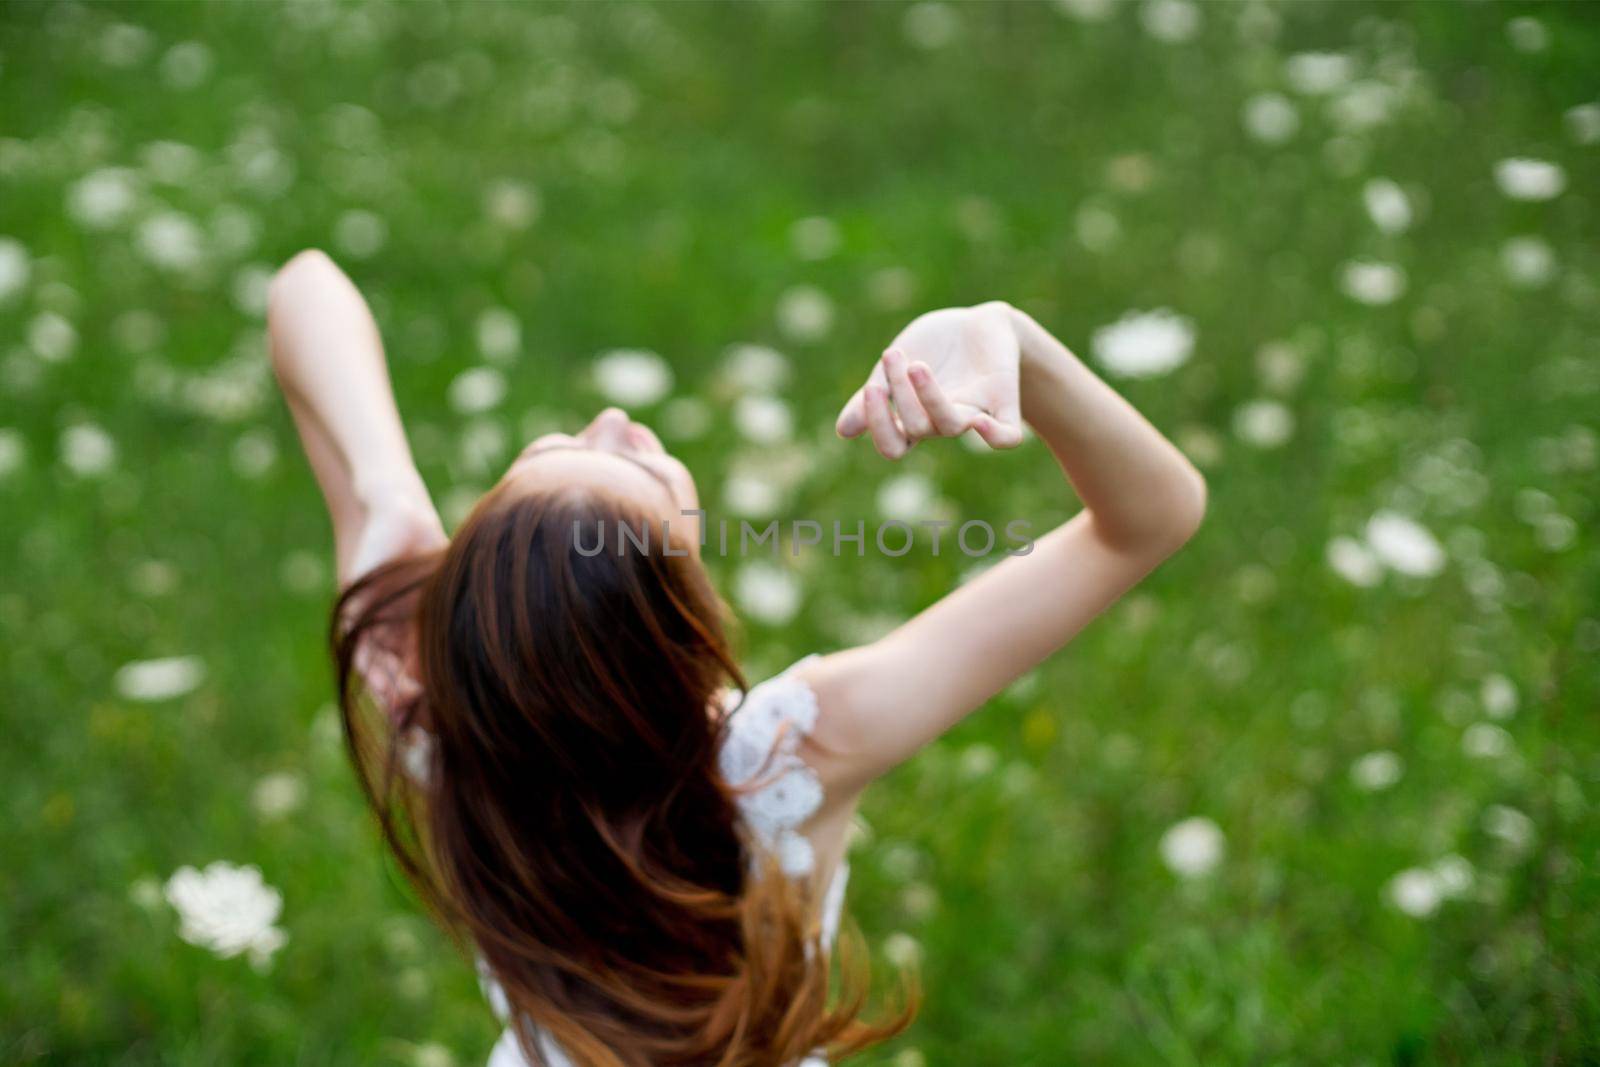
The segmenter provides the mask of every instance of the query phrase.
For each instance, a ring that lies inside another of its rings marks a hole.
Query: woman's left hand
[[[954,437],[973,429],[993,448],[1013,448],[1023,440],[1019,396],[1020,348],[1009,305],[997,301],[971,307],[940,309],[920,316],[898,334],[869,376],[841,411],[835,429],[848,439],[869,431],[879,453],[896,461],[920,440],[932,437]]]

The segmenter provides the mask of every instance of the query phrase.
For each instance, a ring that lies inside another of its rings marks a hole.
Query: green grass
[[[574,425],[600,403],[586,370],[609,347],[653,348],[713,417],[705,435],[674,443],[715,510],[734,464],[807,459],[783,514],[875,520],[879,486],[909,468],[962,516],[1057,521],[1072,505],[1041,446],[998,457],[931,445],[895,468],[829,433],[834,412],[886,340],[917,310],[1002,296],[1028,309],[1087,356],[1093,331],[1135,308],[1172,307],[1197,325],[1195,358],[1168,377],[1118,384],[1207,468],[1212,512],[1194,543],[1067,651],[869,794],[850,908],[874,948],[899,931],[921,943],[927,1005],[911,1033],[860,1061],[895,1065],[1593,1063],[1600,1054],[1600,725],[1600,546],[1595,492],[1600,390],[1600,145],[1580,143],[1563,115],[1596,96],[1600,25],[1587,5],[1206,4],[1193,41],[1157,41],[1131,5],[1086,23],[1051,5],[834,5],[42,4],[14,0],[0,12],[0,230],[27,250],[30,278],[0,304],[0,450],[22,455],[0,478],[0,767],[9,813],[0,836],[0,1062],[189,1065],[480,1062],[496,1032],[468,968],[423,921],[381,853],[333,731],[322,631],[329,594],[326,519],[265,369],[260,318],[233,294],[302,246],[329,247],[373,300],[424,476],[454,506],[494,479],[497,463],[460,454],[468,423],[509,447],[536,425]],[[803,558],[804,608],[787,626],[748,625],[742,641],[755,676],[905,616],[957,581],[965,560],[917,553],[900,560]],[[180,941],[172,909],[133,890],[213,859],[256,864],[283,895],[287,944],[264,973]],[[1386,506],[1415,517],[1448,547],[1442,574],[1357,588],[1328,567],[1325,548]],[[770,343],[790,357],[797,443],[772,449],[740,441],[718,370],[734,342]],[[1382,122],[1341,131],[1326,102],[1285,86],[1285,58],[1336,50],[1393,93]],[[506,402],[486,417],[455,414],[445,390],[476,354],[479,315],[511,308],[523,329]],[[207,679],[190,695],[153,705],[120,698],[112,678],[122,663],[178,653],[202,657]],[[1453,853],[1473,865],[1473,887],[1420,919],[1390,905],[1390,879]],[[127,219],[92,231],[65,209],[75,181],[105,167],[131,167],[140,186]],[[1227,856],[1211,877],[1184,881],[1162,865],[1160,835],[1194,814],[1222,828]],[[139,251],[142,221],[168,209],[203,227],[196,269],[165,271]],[[1502,755],[1466,754],[1484,677],[1500,674],[1519,694]],[[1523,155],[1560,163],[1567,191],[1546,203],[1513,202],[1495,188],[1494,163]],[[1393,304],[1367,307],[1340,291],[1342,265],[1366,258],[1400,264],[1409,284]],[[1279,146],[1252,140],[1240,112],[1257,92],[1284,92],[1299,113],[1298,133]],[[1264,396],[1293,411],[1293,438],[1264,450],[1234,435],[1234,412]],[[810,342],[784,334],[776,307],[801,284],[832,300],[833,328]],[[111,469],[84,477],[62,465],[62,431],[87,420],[115,439]],[[1372,177],[1399,182],[1417,216],[1405,233],[1380,233],[1361,205]],[[1519,235],[1546,241],[1557,270],[1541,287],[1509,284],[1501,248]],[[539,217],[522,231],[491,223],[484,198],[502,180],[537,190]],[[263,818],[250,799],[263,774],[300,775],[306,802],[287,818]],[[839,250],[815,262],[795,255],[790,227],[814,215],[838,225]],[[1405,772],[1389,790],[1357,789],[1348,768],[1375,749],[1398,753]],[[366,258],[338,235],[347,210],[379,215],[388,239]],[[203,41],[213,64],[198,86],[174,87],[184,68],[183,41]],[[1495,804],[1532,818],[1521,848],[1493,833]],[[1276,341],[1302,377],[1274,384],[1259,352]],[[194,381],[221,374],[232,404],[192,403]],[[1547,30],[1543,51],[1514,48],[1518,16]],[[712,561],[727,588],[738,561]]]

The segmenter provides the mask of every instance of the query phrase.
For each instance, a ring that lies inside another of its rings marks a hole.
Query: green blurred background
[[[497,1033],[468,967],[422,919],[382,854],[341,751],[322,636],[331,589],[326,518],[265,364],[262,307],[269,272],[300,247],[329,249],[373,302],[423,474],[452,522],[532,432],[580,425],[612,389],[595,359],[617,348],[659,353],[674,381],[667,397],[633,406],[691,466],[713,511],[878,520],[897,513],[1058,522],[1074,507],[1042,447],[997,456],[936,442],[894,467],[831,434],[832,416],[889,337],[920,309],[1004,297],[1030,311],[1104,371],[1115,370],[1113,322],[1165,307],[1190,358],[1161,376],[1111,379],[1207,471],[1212,512],[1193,544],[1064,653],[876,788],[866,804],[849,904],[876,956],[921,962],[927,1004],[910,1034],[861,1058],[864,1064],[1600,1063],[1600,728],[1597,402],[1600,398],[1600,7],[1482,3],[521,4],[88,4],[11,1],[0,7],[0,606],[6,828],[0,832],[0,1062],[79,1064],[477,1064]],[[753,676],[877,634],[962,578],[970,559],[711,560],[748,622],[741,641]],[[254,865],[281,895],[285,945],[262,968],[185,942],[161,890],[174,870],[215,860]],[[125,664],[185,656],[142,675]]]

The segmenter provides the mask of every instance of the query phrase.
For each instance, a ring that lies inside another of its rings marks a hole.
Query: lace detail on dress
[[[821,807],[825,793],[817,774],[799,755],[800,742],[813,730],[819,712],[815,695],[809,686],[791,673],[814,657],[808,656],[781,674],[753,687],[740,703],[730,711],[725,739],[719,752],[719,767],[726,782],[735,789],[741,814],[758,841],[777,855],[784,874],[797,878],[811,874],[815,868],[815,857],[810,841],[798,831]],[[738,697],[730,694],[729,705]]]

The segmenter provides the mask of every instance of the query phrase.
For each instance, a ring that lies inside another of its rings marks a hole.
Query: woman
[[[485,987],[506,1027],[492,1064],[773,1066],[848,1054],[903,1029],[911,1010],[875,1024],[861,1019],[867,977],[848,940],[833,952],[844,887],[846,834],[864,789],[1059,648],[1191,536],[1204,513],[1203,479],[1167,440],[1030,317],[1002,302],[929,312],[899,334],[837,419],[841,436],[865,435],[891,461],[924,440],[975,431],[997,449],[1020,444],[1024,419],[1052,450],[1085,509],[1024,553],[1004,559],[872,644],[808,658],[747,692],[723,634],[724,609],[700,565],[696,483],[648,429],[609,407],[577,434],[548,434],[528,444],[452,537],[445,534],[415,467],[393,402],[377,328],[353,285],[325,255],[305,251],[282,268],[271,286],[269,322],[274,366],[332,517],[340,589],[331,627],[348,740],[388,841],[440,921],[476,952]],[[665,525],[672,533],[645,551],[621,533]]]

